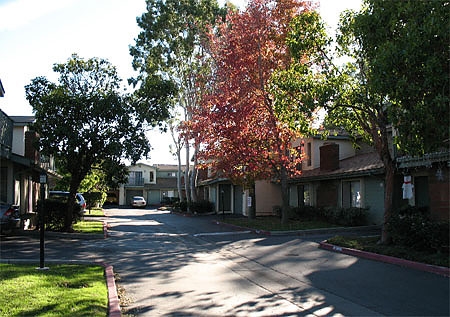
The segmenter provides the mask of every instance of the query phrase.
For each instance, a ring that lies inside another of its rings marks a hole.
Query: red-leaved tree
[[[229,11],[225,22],[220,22],[210,30],[208,47],[213,63],[212,73],[201,81],[207,93],[202,96],[201,106],[195,113],[191,122],[186,126],[190,132],[195,134],[203,142],[197,157],[223,177],[231,179],[235,183],[242,184],[248,187],[254,185],[255,180],[280,180],[283,200],[282,211],[282,223],[288,220],[288,193],[287,180],[290,173],[297,172],[295,167],[301,157],[291,152],[291,141],[296,137],[290,129],[278,120],[273,108],[273,100],[267,88],[269,81],[274,70],[288,67],[291,59],[285,41],[289,24],[293,17],[311,9],[310,2],[294,0],[269,1],[263,0],[251,0],[244,11]]]

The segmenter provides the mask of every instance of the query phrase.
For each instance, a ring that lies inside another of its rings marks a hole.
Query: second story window
[[[149,174],[150,182],[153,182],[154,180],[154,175],[153,171],[150,171]]]
[[[131,185],[137,186],[141,186],[144,184],[143,175],[142,171],[131,171],[129,175],[128,184]]]
[[[312,147],[311,142],[308,142],[306,146],[306,156],[307,166],[311,166],[312,164],[311,157]]]

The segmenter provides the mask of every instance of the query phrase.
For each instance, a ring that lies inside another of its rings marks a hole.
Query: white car
[[[146,206],[146,202],[144,198],[145,197],[139,196],[133,196],[133,198],[131,200],[131,206],[136,207],[144,207]]]

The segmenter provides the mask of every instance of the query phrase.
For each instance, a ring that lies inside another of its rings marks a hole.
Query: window
[[[149,174],[150,174],[149,179],[150,177],[150,182],[153,182],[154,180],[154,175],[153,171],[150,171]]]
[[[342,184],[342,205],[344,208],[355,207],[361,207],[361,184],[359,180],[355,180],[357,181],[344,181]]]
[[[306,152],[307,166],[311,166],[312,165],[311,156],[312,149],[311,142],[309,142],[307,143]]]
[[[169,172],[168,171],[167,176],[172,177],[176,177],[176,172]]]
[[[302,184],[304,185],[299,185],[297,186],[297,190],[298,206],[311,206],[311,201],[310,188],[309,184]]]
[[[143,175],[142,171],[131,171],[129,175],[128,184],[130,185],[141,186],[144,184]]]

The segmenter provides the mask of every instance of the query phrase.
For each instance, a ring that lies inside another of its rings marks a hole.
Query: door
[[[231,212],[231,205],[232,201],[231,194],[231,184],[220,184],[219,187],[219,213],[224,212]]]

